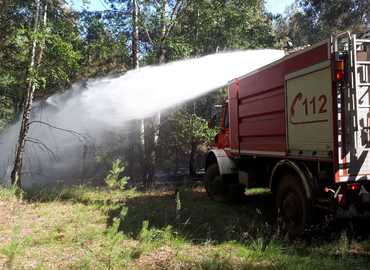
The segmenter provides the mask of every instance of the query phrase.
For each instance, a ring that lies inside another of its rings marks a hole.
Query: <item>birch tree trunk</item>
[[[159,111],[157,114],[144,120],[144,185],[146,188],[150,187],[153,183],[155,174],[155,170],[157,157],[158,142],[160,123],[161,116]],[[168,0],[162,0],[160,3],[160,27],[159,48],[158,63],[161,64],[165,63],[166,59],[166,50],[164,44],[166,38],[167,32],[167,28],[170,18],[168,18]]]
[[[132,34],[132,60],[133,68],[135,69],[139,68],[139,37],[138,18],[138,4],[137,0],[132,0],[132,29],[133,27]]]
[[[11,173],[11,184],[20,187],[22,186],[21,177],[23,162],[24,153],[28,134],[30,126],[29,127],[34,95],[36,89],[35,76],[37,69],[41,62],[44,48],[44,44],[41,44],[38,56],[36,56],[37,45],[37,41],[35,37],[34,38],[32,45],[31,58],[29,69],[28,82],[25,98],[23,104],[23,111],[21,124],[18,141],[16,149],[16,154],[13,169]],[[36,6],[35,19],[33,33],[36,34],[39,30],[40,4],[41,6],[40,0],[35,0]],[[44,14],[43,23],[45,28],[47,21],[47,4],[45,4],[44,10]]]
[[[160,18],[161,22],[160,37],[159,56],[158,60],[159,64],[161,64],[165,63],[166,54],[166,50],[164,44],[166,38],[167,32],[167,26],[169,19],[167,16],[168,10],[168,1],[166,0],[162,0],[161,5],[161,14]]]

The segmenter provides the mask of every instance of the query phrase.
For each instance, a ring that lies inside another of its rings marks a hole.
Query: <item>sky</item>
[[[294,3],[294,0],[265,0],[266,2],[266,6],[267,10],[274,14],[283,13],[287,7]],[[109,7],[105,4],[104,0],[89,0],[90,4],[88,5],[88,9],[91,10],[104,10],[108,8]],[[83,0],[67,0],[71,7],[75,9],[81,9],[82,7]]]
[[[274,14],[279,14],[277,13],[283,14],[286,9],[286,8],[294,3],[294,0],[266,0],[266,6],[267,10]]]

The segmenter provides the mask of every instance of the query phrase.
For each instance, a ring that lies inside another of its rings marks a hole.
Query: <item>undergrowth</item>
[[[7,269],[195,269],[203,270],[246,269],[334,269],[342,268],[355,269],[367,269],[370,256],[370,244],[367,237],[349,239],[345,230],[333,231],[338,236],[325,240],[315,240],[318,236],[314,235],[308,240],[302,239],[291,243],[278,235],[268,219],[268,203],[259,195],[252,194],[250,199],[245,205],[227,205],[210,201],[203,190],[183,188],[176,195],[172,192],[160,192],[142,193],[132,190],[123,190],[118,186],[110,188],[102,187],[74,186],[49,189],[28,190],[21,194],[16,190],[0,188],[0,265]]]

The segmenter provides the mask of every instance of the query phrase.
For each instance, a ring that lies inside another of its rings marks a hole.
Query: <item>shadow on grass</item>
[[[189,187],[182,188],[180,192],[181,210],[177,211],[177,206],[174,192],[164,191],[157,191],[146,193],[136,193],[128,191],[110,190],[106,188],[94,186],[77,186],[71,187],[55,186],[51,188],[39,188],[25,191],[24,198],[28,201],[46,202],[55,201],[70,201],[87,205],[104,206],[108,212],[107,225],[111,225],[114,218],[119,217],[123,206],[128,208],[127,216],[120,222],[120,228],[124,233],[137,239],[144,221],[148,221],[150,226],[160,229],[170,226],[181,238],[194,242],[214,242],[219,243],[227,241],[236,241],[240,243],[251,242],[260,237],[264,238],[268,241],[272,236],[276,236],[276,229],[273,223],[275,219],[273,215],[273,199],[270,192],[261,192],[249,194],[240,204],[235,205],[214,202],[208,198],[204,190],[200,187],[193,189]],[[368,241],[370,237],[369,220],[358,220],[354,221],[342,220],[336,220],[331,223],[311,229],[302,239],[306,246],[327,244],[339,239],[345,235],[349,242],[353,240]],[[357,256],[356,251],[353,256]],[[297,252],[300,252],[298,247]]]
[[[237,268],[236,269],[235,263],[232,262],[227,260],[217,259],[209,259],[202,261],[199,265],[199,269],[206,270],[231,270],[235,269],[244,270],[269,270],[284,269],[284,266],[279,264],[275,263],[272,265],[262,265],[254,263],[243,263],[237,266]]]
[[[120,224],[119,229],[137,240],[144,221],[149,221],[149,226],[160,229],[169,226],[182,238],[196,243],[207,242],[220,243],[230,241],[235,241],[241,243],[252,242],[261,237],[267,241],[276,236],[276,227],[274,223],[273,198],[271,193],[267,192],[251,194],[245,197],[244,201],[236,205],[215,202],[209,199],[204,190],[198,188],[194,190],[188,188],[180,192],[181,210],[176,210],[176,201],[174,192],[156,192],[144,194],[140,196],[129,198],[124,205],[128,210],[127,214]],[[353,240],[368,240],[370,235],[369,221],[337,221],[310,229],[300,240],[304,244],[303,253],[307,246],[315,246],[323,244],[327,244],[339,239],[345,235],[349,242]],[[120,217],[121,207],[108,212],[108,227],[112,224],[114,218]]]
[[[65,186],[61,185],[57,185],[52,187],[41,187],[37,188],[33,187],[32,189],[26,189],[23,194],[23,199],[29,202],[35,202],[46,203],[56,201],[66,201],[88,205],[100,206],[119,205],[125,202],[129,198],[133,196],[134,192],[133,190],[122,191],[120,190],[111,190],[108,188],[100,186],[87,185]]]
[[[208,199],[204,191],[200,189],[195,190],[187,189],[180,192],[181,209],[177,211],[176,209],[178,205],[175,198],[175,194],[168,192],[143,194],[145,195],[128,199],[125,205],[128,210],[127,214],[120,224],[120,229],[125,233],[135,238],[138,237],[144,221],[149,221],[150,227],[161,228],[167,227],[169,224],[178,235],[185,239],[194,242],[199,242],[210,241],[214,242],[233,241],[242,241],[261,233],[266,234],[270,228],[266,224],[270,223],[272,216],[272,195],[267,193],[249,195],[242,204],[232,205],[214,202]],[[117,209],[109,212],[108,225],[112,224],[113,219],[119,216],[121,209]]]

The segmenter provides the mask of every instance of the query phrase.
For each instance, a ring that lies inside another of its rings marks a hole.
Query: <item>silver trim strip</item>
[[[331,64],[330,60],[326,60],[328,61],[321,62],[319,63],[297,71],[286,75],[284,80],[288,80],[296,78],[311,73],[325,69],[331,66]]]
[[[240,150],[240,153],[244,154],[248,154],[253,155],[253,154],[260,155],[271,155],[286,156],[286,153],[285,152],[273,151],[254,151]]]

